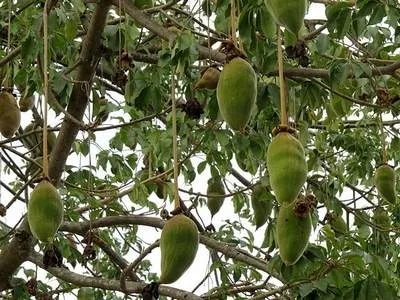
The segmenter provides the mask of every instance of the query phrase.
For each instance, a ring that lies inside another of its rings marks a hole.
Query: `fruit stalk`
[[[48,161],[47,128],[47,114],[48,106],[47,108],[48,100],[48,0],[46,0],[44,7],[43,14],[43,30],[44,46],[43,62],[44,66],[43,68],[44,88],[43,121],[43,172],[44,178],[49,178],[48,169]]]
[[[231,34],[232,40],[234,44],[235,48],[236,47],[238,46],[238,42],[236,36],[236,31],[237,27],[236,22],[236,6],[235,1],[237,0],[231,0],[231,12],[230,10],[231,16]]]
[[[387,156],[385,140],[384,128],[383,127],[382,114],[380,114],[380,129],[381,143],[383,159],[383,163],[387,163]]]
[[[173,164],[174,172],[174,208],[176,209],[180,207],[179,195],[178,188],[178,162],[177,141],[177,136],[176,115],[176,107],[175,86],[175,74],[172,75],[171,90],[172,112],[172,124],[173,146],[173,154],[174,166]]]
[[[285,80],[283,72],[283,62],[282,43],[282,39],[280,26],[278,24],[277,29],[277,41],[278,68],[279,74],[280,96],[280,122],[281,126],[288,126],[288,117],[286,111],[286,95],[285,84]]]

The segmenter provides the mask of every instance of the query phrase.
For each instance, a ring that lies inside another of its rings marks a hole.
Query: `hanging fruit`
[[[373,216],[373,220],[375,224],[380,226],[384,228],[386,228],[390,227],[391,222],[390,218],[385,209],[381,207],[377,207],[374,211]]]
[[[34,104],[34,96],[32,95],[30,96],[25,96],[20,99],[19,104],[19,108],[21,112],[26,112],[31,109],[33,108]]]
[[[272,139],[267,151],[267,166],[270,178],[270,185],[275,194],[276,198],[280,204],[284,203],[288,204],[294,201],[298,195],[307,178],[307,166],[304,149],[300,142],[293,136],[289,132],[281,131]]]
[[[213,67],[208,67],[202,74],[201,78],[197,81],[195,85],[195,89],[208,89],[212,90],[216,89],[218,84],[220,73],[220,72],[217,68]]]
[[[276,228],[276,241],[278,246],[281,259],[287,265],[293,265],[300,259],[304,252],[308,243],[309,237],[311,233],[311,222],[310,205],[299,197],[299,200],[289,204],[283,203],[279,211]]]
[[[24,137],[24,141],[25,146],[29,149],[33,149],[34,153],[37,155],[42,155],[43,153],[43,132],[41,131],[29,135],[29,136]],[[55,133],[51,131],[48,131],[47,140],[47,145],[49,153],[51,152],[55,145],[57,139]],[[35,122],[33,122],[28,125],[27,125],[23,131],[24,134],[37,130],[42,130],[42,126],[41,126]]]
[[[287,29],[297,37],[300,30],[303,25],[304,21],[304,17],[307,11],[308,4],[308,0],[287,0],[283,1],[279,0],[265,0],[265,3],[268,9],[275,20],[279,25],[283,26]]]
[[[172,283],[179,279],[190,266],[194,260],[199,246],[199,233],[196,224],[189,218],[183,215],[176,215],[167,221],[164,226],[160,239],[161,261],[161,270],[160,283],[165,284]]]
[[[233,130],[243,130],[247,124],[250,118],[252,110],[256,101],[257,93],[257,77],[251,65],[243,59],[239,57],[235,57],[226,64],[224,66],[219,78],[217,89],[217,98],[220,111],[223,118]]]
[[[252,207],[254,212],[254,216],[253,221],[256,226],[256,230],[260,227],[265,224],[268,219],[272,209],[273,203],[269,192],[266,187],[259,183],[255,185],[252,191],[251,200]]]
[[[396,204],[396,174],[394,168],[393,168],[387,164],[383,164],[377,168],[375,173],[374,182],[380,196],[387,201],[392,204]]]
[[[15,97],[11,93],[5,92],[0,92],[0,131],[3,136],[7,138],[11,138],[19,128],[20,124],[21,115]]]
[[[342,217],[335,213],[328,213],[326,217],[327,223],[330,224],[331,227],[335,233],[335,234],[340,235],[342,235],[346,233],[347,231],[347,227],[346,223]]]
[[[31,231],[35,238],[43,242],[51,243],[63,219],[63,204],[60,196],[56,188],[47,180],[43,180],[35,187],[30,196],[28,204],[28,221]]]
[[[225,197],[225,191],[223,183],[220,178],[210,178],[208,181],[207,196],[209,196],[207,199],[207,206],[210,211],[212,217],[213,216],[214,216],[220,209],[223,204]]]

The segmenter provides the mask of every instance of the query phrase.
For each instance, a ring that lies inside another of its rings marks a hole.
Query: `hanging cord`
[[[238,42],[236,36],[237,25],[236,22],[236,2],[235,0],[231,0],[231,34],[232,40],[234,44],[235,47],[238,47]]]
[[[283,72],[283,60],[282,45],[282,41],[281,30],[278,24],[277,29],[277,37],[278,63],[279,75],[280,97],[280,125],[283,126],[288,126],[288,118],[286,110],[286,97],[285,80]]]
[[[384,128],[383,126],[382,113],[380,113],[380,129],[381,145],[382,149],[383,163],[387,163],[387,155],[385,139]]]
[[[48,142],[47,138],[48,134],[47,126],[48,96],[49,98],[48,91],[48,13],[47,9],[49,0],[46,0],[43,13],[43,24],[44,52],[43,65],[44,91],[43,115],[43,176],[45,179],[49,179],[48,160]]]
[[[171,90],[172,112],[172,124],[173,146],[173,154],[174,166],[173,164],[174,170],[174,208],[176,209],[180,208],[180,204],[178,186],[178,164],[179,166],[178,158],[177,139],[176,110],[175,86],[175,74],[172,75]]]

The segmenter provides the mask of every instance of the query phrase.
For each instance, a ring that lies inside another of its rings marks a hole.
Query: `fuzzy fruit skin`
[[[175,282],[190,266],[194,260],[199,246],[199,233],[196,224],[189,218],[183,215],[176,215],[167,221],[164,226],[162,231],[160,240],[161,260],[161,269],[160,284],[167,284]]]
[[[43,133],[41,132],[39,133],[35,133],[28,136],[24,138],[27,144],[26,147],[30,148],[34,148],[36,150],[34,150],[37,155],[42,155],[43,153]],[[48,152],[50,153],[54,147],[56,142],[57,137],[56,136],[54,132],[50,131],[48,131],[47,140]],[[41,126],[35,123],[30,123],[30,124],[26,126],[23,132],[28,133],[35,130],[43,130]]]
[[[60,196],[56,188],[49,182],[44,180],[37,185],[32,192],[28,204],[28,220],[31,231],[35,238],[43,242],[52,242],[53,238],[62,222],[63,218],[63,204]]]
[[[386,211],[381,207],[377,207],[379,208],[376,208],[373,214],[373,219],[374,223],[383,227],[390,227],[391,221],[389,216]]]
[[[271,188],[275,193],[276,198],[280,204],[293,202],[297,197],[307,178],[307,166],[304,149],[300,142],[290,134],[286,132],[281,132],[274,137],[268,148],[267,155],[267,166],[270,177]]]
[[[212,178],[208,180],[207,196],[216,195],[221,195],[221,197],[209,197],[207,200],[207,206],[210,211],[211,215],[214,216],[220,209],[223,204],[225,197],[224,198],[225,192],[224,186],[221,180],[216,178]]]
[[[224,66],[219,78],[217,89],[217,98],[220,111],[223,118],[233,130],[242,130],[247,124],[250,118],[253,107],[256,101],[257,93],[257,77],[255,72],[249,63],[242,58],[236,57],[226,64]]]
[[[339,235],[345,234],[347,231],[347,226],[343,218],[340,216],[335,215],[329,222],[329,223],[336,234]]]
[[[307,11],[307,0],[284,0],[286,1],[278,0],[265,0],[265,4],[273,17],[277,23],[283,26],[293,33],[297,37],[300,30],[304,22],[304,17]]]
[[[34,97],[33,95],[31,96],[26,96],[20,99],[19,103],[19,107],[21,112],[26,112],[31,109],[33,108],[34,104]]]
[[[251,197],[251,204],[254,212],[254,216],[253,220],[255,224],[257,229],[265,224],[268,219],[272,209],[273,204],[271,200],[268,196],[266,187],[261,185],[262,184],[257,184],[254,188]]]
[[[11,138],[13,136],[20,126],[21,114],[17,104],[16,100],[12,94],[7,92],[0,92],[0,131],[3,136],[7,138]]]
[[[209,67],[203,74],[199,81],[196,83],[195,88],[198,89],[208,89],[213,90],[217,88],[220,74],[219,70],[213,67]]]
[[[309,237],[311,233],[311,216],[308,212],[305,217],[302,218],[295,215],[293,208],[294,208],[294,203],[290,204],[291,205],[283,204],[281,207],[278,214],[276,232],[277,243],[282,261],[288,266],[296,263],[301,257],[308,243]]]
[[[390,203],[395,205],[396,201],[396,175],[395,170],[391,167],[387,165],[382,165],[377,168],[375,173],[374,182],[380,196]]]

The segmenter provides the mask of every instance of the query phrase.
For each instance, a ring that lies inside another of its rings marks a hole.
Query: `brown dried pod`
[[[34,105],[34,96],[32,95],[30,96],[25,96],[20,99],[19,104],[19,108],[21,112],[27,112],[27,111],[32,109]]]

